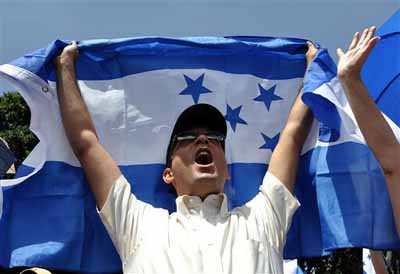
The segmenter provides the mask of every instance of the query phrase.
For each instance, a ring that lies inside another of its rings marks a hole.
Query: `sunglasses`
[[[198,136],[202,134],[206,136],[209,141],[213,142],[217,142],[221,144],[224,142],[226,137],[222,134],[218,132],[211,132],[201,133],[197,131],[184,131],[186,132],[182,132],[175,135],[172,142],[171,151],[173,151],[178,144],[181,143],[186,143],[188,144],[194,141],[198,138]]]

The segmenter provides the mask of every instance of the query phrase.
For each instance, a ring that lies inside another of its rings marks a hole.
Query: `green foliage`
[[[38,142],[38,140],[33,133],[29,130],[30,116],[29,108],[20,94],[16,92],[8,92],[0,96],[0,137],[6,140],[11,150],[15,155],[17,159],[16,166],[19,166]]]

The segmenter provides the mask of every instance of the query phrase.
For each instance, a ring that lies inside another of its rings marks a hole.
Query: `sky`
[[[0,0],[0,65],[47,45],[54,39],[69,39],[78,40],[143,36],[163,36],[176,37],[199,36],[224,36],[241,35],[306,38],[317,42],[328,49],[332,56],[336,59],[336,47],[346,48],[353,34],[366,26],[383,24],[400,6],[400,0],[204,0],[67,0]],[[0,94],[5,91],[15,89],[0,79]]]

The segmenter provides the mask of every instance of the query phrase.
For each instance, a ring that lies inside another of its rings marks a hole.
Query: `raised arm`
[[[385,178],[391,201],[398,234],[400,237],[400,146],[390,127],[371,97],[369,96],[368,91],[361,79],[361,69],[368,55],[379,40],[379,37],[374,36],[376,27],[372,27],[364,30],[361,36],[358,32],[355,34],[347,52],[345,53],[340,49],[338,49],[339,61],[337,74],[341,83],[361,131],[368,145],[374,154],[380,165],[384,173]]]
[[[113,183],[121,174],[117,165],[100,143],[93,123],[89,113],[81,95],[77,84],[75,72],[75,61],[78,56],[78,51],[77,44],[74,42],[65,48],[59,57],[54,60],[56,68],[57,80],[57,91],[61,115],[64,128],[68,139],[74,153],[80,162],[83,168],[91,189],[95,196],[98,208],[101,209],[103,206]]]
[[[373,267],[374,267],[375,273],[380,274],[389,274],[388,270],[387,269],[383,252],[381,251],[375,250],[377,251],[371,250],[369,250]]]
[[[304,143],[307,137],[313,121],[313,115],[309,108],[302,102],[301,97],[302,93],[300,88],[300,90],[290,112],[287,122],[282,132],[278,143],[272,155],[269,165],[268,171],[278,178],[287,188],[287,189],[293,193],[300,153]],[[306,54],[307,64],[307,70],[317,51],[317,50],[310,41],[308,44],[308,50]]]

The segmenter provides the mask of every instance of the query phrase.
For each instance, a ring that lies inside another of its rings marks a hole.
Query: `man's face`
[[[176,140],[175,146],[171,155],[171,167],[164,170],[163,178],[165,182],[173,184],[176,190],[178,195],[188,195],[197,196],[204,198],[212,193],[219,193],[223,192],[224,183],[229,177],[224,151],[220,141],[216,138],[215,134],[203,128],[198,128],[190,131],[195,138],[191,139],[180,138],[182,140]]]

